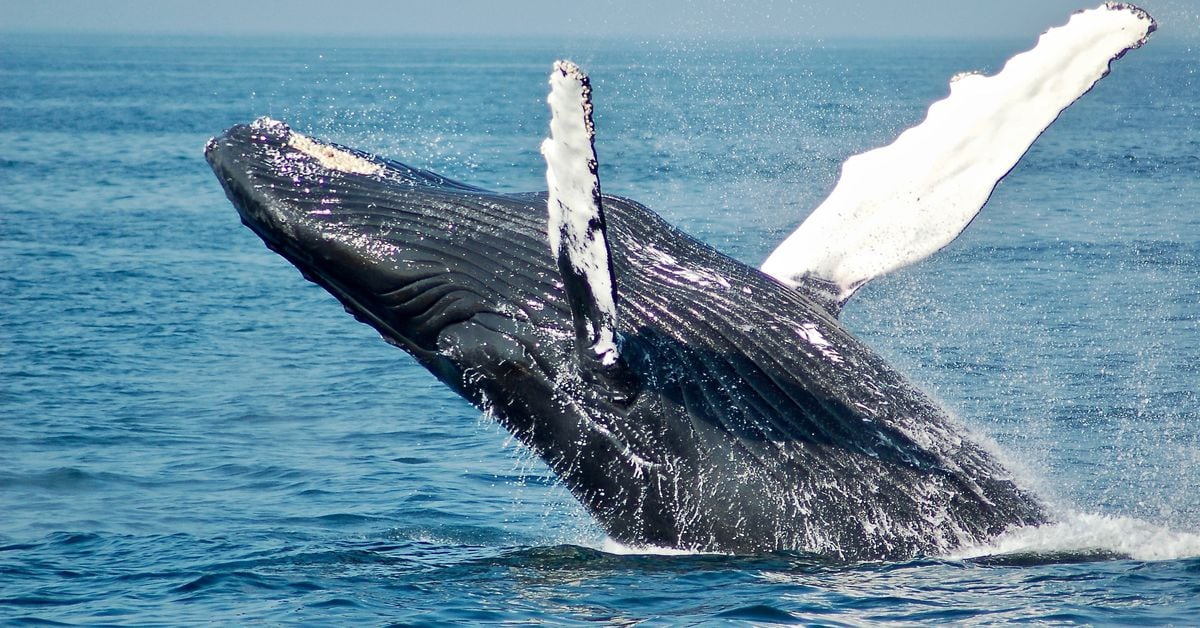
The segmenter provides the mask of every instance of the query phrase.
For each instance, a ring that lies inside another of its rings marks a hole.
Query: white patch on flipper
[[[548,230],[551,252],[556,258],[564,246],[571,265],[585,277],[603,321],[593,331],[594,342],[591,348],[603,365],[611,365],[617,361],[616,306],[607,245],[604,230],[594,227],[601,220],[600,193],[595,152],[590,89],[586,75],[570,61],[557,61],[550,76],[550,93],[547,99],[552,115],[550,136],[542,143],[541,150],[547,164],[548,206]]]
[[[835,297],[842,304],[866,281],[923,259],[948,244],[962,232],[986,202],[999,179],[1007,174],[1041,133],[1066,108],[1108,73],[1110,63],[1128,50],[1140,46],[1156,25],[1147,13],[1130,5],[1111,3],[1075,14],[1066,25],[1045,32],[1033,50],[1015,55],[997,75],[959,74],[951,83],[949,97],[932,105],[924,122],[902,133],[892,144],[847,159],[834,191],[765,261],[760,270],[795,288],[810,277],[834,283],[839,293]]]

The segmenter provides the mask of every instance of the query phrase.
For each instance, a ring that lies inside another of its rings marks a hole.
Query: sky
[[[707,0],[656,2],[652,0],[596,0],[592,1],[504,0],[294,0],[289,2],[240,0],[0,0],[0,32],[92,32],[146,34],[192,34],[351,35],[373,37],[400,37],[449,35],[562,37],[577,33],[582,36],[659,38],[757,38],[936,37],[941,38],[1032,37],[1051,26],[1062,24],[1073,11],[1099,5],[1102,0],[767,0],[756,2],[733,0]],[[1156,16],[1162,28],[1161,36],[1196,38],[1200,35],[1200,0],[1143,0],[1140,4]]]

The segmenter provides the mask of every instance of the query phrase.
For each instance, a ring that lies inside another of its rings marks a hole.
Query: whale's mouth
[[[513,434],[533,434],[532,417],[556,414],[549,374],[569,346],[570,315],[561,304],[561,289],[551,268],[546,233],[545,194],[497,194],[375,156],[309,138],[276,121],[265,119],[233,127],[207,144],[204,154],[243,221],[265,244],[338,299],[350,314],[375,328],[388,342],[404,349],[452,389],[502,418]],[[507,385],[535,393],[528,400],[503,388]],[[521,411],[504,412],[505,404],[523,404]],[[541,408],[538,412],[526,411],[529,405]]]
[[[381,159],[318,141],[291,130],[286,124],[265,117],[249,125],[236,126],[208,142],[204,154],[245,224],[263,240],[267,247],[294,264],[309,281],[319,284],[340,300],[349,312],[374,327],[388,340],[427,362],[436,351],[436,337],[448,320],[406,316],[405,301],[420,300],[439,285],[438,278],[447,268],[436,246],[414,247],[411,242],[438,242],[439,230],[421,223],[419,213],[405,211],[404,203],[389,204],[376,193],[383,181],[409,177],[415,186],[429,185],[402,169],[388,168]]]
[[[488,313],[520,318],[522,305],[533,300],[544,306],[545,294],[553,289],[550,279],[537,272],[547,258],[544,196],[497,194],[355,150],[312,139],[275,120],[261,118],[252,124],[235,126],[207,143],[205,155],[242,220],[267,246],[297,267],[306,278],[322,286],[340,300],[349,312],[377,329],[386,338],[428,364],[441,350],[438,337],[448,328]]]
[[[335,266],[320,256],[322,237],[321,218],[334,216],[332,210],[305,209],[297,197],[304,189],[321,180],[304,173],[313,169],[304,167],[304,161],[289,156],[289,147],[306,155],[301,134],[294,134],[284,125],[263,118],[251,125],[234,127],[221,136],[211,139],[206,146],[205,155],[244,224],[260,237],[268,248],[290,262],[307,279],[323,287],[343,303],[346,310],[378,330],[387,341],[414,352],[419,347],[404,331],[383,317],[374,314],[372,307],[357,296],[359,292],[340,279]],[[287,185],[289,171],[292,185]],[[320,161],[316,154],[311,158]]]
[[[247,226],[253,230],[273,249],[291,259],[297,257],[303,262],[320,243],[334,240],[342,216],[334,216],[340,204],[337,194],[340,185],[349,193],[355,186],[352,176],[378,176],[384,172],[383,165],[334,145],[321,143],[291,130],[285,123],[261,117],[250,125],[240,125],[209,141],[205,149],[205,156]]]

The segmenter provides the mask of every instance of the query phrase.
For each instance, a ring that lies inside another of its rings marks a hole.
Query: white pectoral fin
[[[619,357],[616,330],[617,317],[615,285],[611,266],[595,154],[590,81],[575,64],[568,61],[557,61],[550,76],[550,93],[547,99],[552,114],[550,137],[543,142],[541,150],[547,164],[548,204],[548,230],[551,252],[557,261],[574,321],[578,347],[605,366],[614,365]]]
[[[834,315],[858,288],[871,279],[919,261],[946,246],[962,232],[987,201],[998,181],[1006,175],[1057,116],[1107,74],[1111,62],[1144,43],[1156,24],[1146,12],[1131,5],[1110,2],[1100,7],[1074,14],[1066,25],[1046,31],[1033,49],[1012,57],[997,75],[964,74],[952,79],[949,97],[932,105],[924,122],[903,132],[892,144],[851,157],[843,166],[841,176],[832,193],[766,260],[760,270],[787,284],[810,293],[826,293]]]

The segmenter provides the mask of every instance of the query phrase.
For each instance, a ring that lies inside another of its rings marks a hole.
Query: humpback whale
[[[946,100],[934,105],[926,121],[883,150],[849,160],[835,193],[758,270],[733,259],[679,230],[636,201],[602,193],[598,176],[591,82],[577,65],[558,61],[550,74],[550,134],[541,147],[548,168],[546,193],[497,193],[354,149],[305,136],[282,122],[263,118],[210,139],[204,154],[242,220],[265,244],[338,299],[347,311],[405,351],[458,394],[493,417],[543,460],[613,539],[628,545],[740,553],[795,550],[846,560],[896,559],[941,553],[988,540],[1014,527],[1046,523],[1049,511],[969,431],[838,323],[837,312],[863,282],[939,250],[965,228],[999,181],[1056,115],[1107,73],[1110,61],[1143,42],[1155,23],[1135,7],[1109,3],[1046,33],[1036,48],[1015,58],[996,76],[958,79]],[[1000,128],[977,143],[930,139]]]

